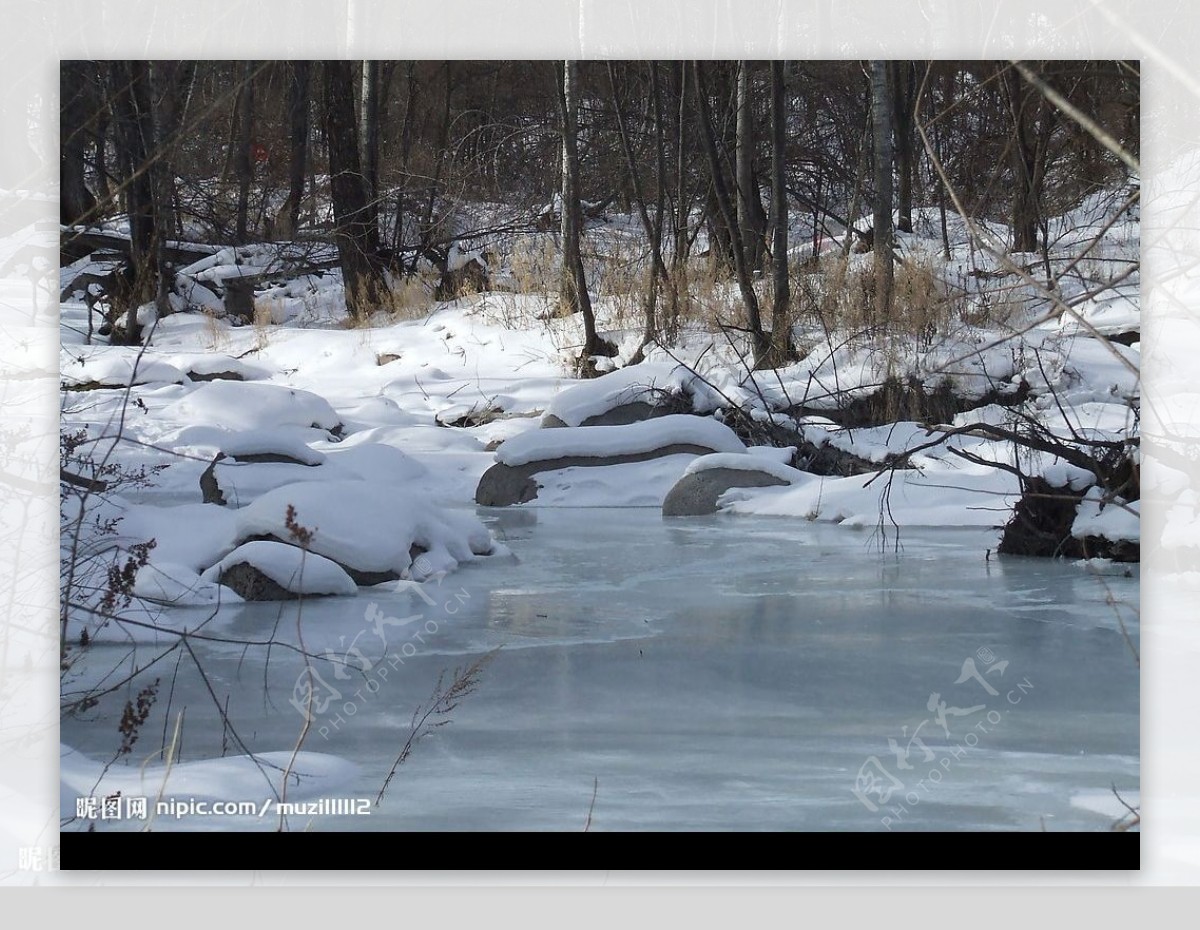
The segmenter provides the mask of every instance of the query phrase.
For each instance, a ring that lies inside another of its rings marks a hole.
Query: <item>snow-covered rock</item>
[[[307,391],[267,383],[218,380],[203,384],[172,405],[167,414],[186,423],[220,426],[235,430],[248,431],[284,426],[312,426],[329,431],[337,431],[341,425],[339,416],[322,397]]]
[[[318,466],[326,460],[325,454],[311,448],[306,442],[308,430],[303,428],[277,427],[243,432],[232,435],[221,445],[221,452],[239,461],[266,462],[285,462],[307,466]]]
[[[269,491],[236,513],[237,540],[266,536],[288,542],[294,538],[286,523],[290,508],[295,523],[312,533],[308,550],[338,563],[359,583],[378,583],[389,579],[406,578],[421,580],[493,551],[494,543],[488,530],[474,516],[434,506],[420,490],[361,480],[340,480],[291,484]]]
[[[176,366],[138,347],[109,346],[105,347],[77,347],[62,353],[60,370],[63,384],[71,388],[94,387],[111,387],[115,388],[154,383],[181,383],[185,380],[183,372]]]
[[[602,377],[573,384],[556,395],[545,412],[542,425],[546,427],[609,425],[622,425],[691,407],[691,399],[686,393],[695,376],[687,369],[678,365],[647,362],[610,372]]]
[[[601,426],[572,430],[529,431],[508,440],[496,450],[496,462],[510,466],[517,466],[564,457],[605,458],[648,453],[669,447],[688,446],[708,452],[745,453],[745,446],[731,428],[713,419],[683,414],[676,414],[627,425]]]
[[[766,487],[788,485],[812,479],[810,475],[760,455],[715,454],[694,459],[663,501],[662,510],[664,516],[693,516],[716,513],[721,496],[732,488]]]
[[[538,496],[539,485],[531,478],[535,474],[574,468],[592,468],[621,465],[682,454],[703,455],[720,452],[745,456],[746,448],[730,428],[714,420],[690,415],[669,415],[628,425],[538,430],[531,430],[505,441],[496,451],[496,463],[483,474],[476,489],[475,502],[485,506],[507,506],[529,502]]]
[[[351,577],[334,561],[298,547],[280,542],[257,540],[241,545],[203,573],[201,579],[208,582],[219,582],[235,591],[245,600],[276,600],[306,596],[355,594],[358,588]]]
[[[232,590],[210,580],[206,580],[188,566],[177,563],[151,561],[140,568],[136,576],[133,588],[134,595],[145,600],[172,606],[209,606],[219,604],[239,603],[244,599]]]

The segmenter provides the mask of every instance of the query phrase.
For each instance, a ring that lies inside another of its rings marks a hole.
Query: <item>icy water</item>
[[[444,726],[416,746],[369,817],[318,817],[310,829],[391,830],[582,830],[590,812],[592,830],[1095,830],[1108,829],[1121,809],[1109,786],[1136,800],[1139,781],[1138,670],[1119,620],[1137,645],[1137,575],[1097,577],[1067,563],[983,556],[998,534],[973,530],[905,530],[899,551],[870,531],[796,522],[722,517],[664,521],[655,510],[538,510],[481,512],[516,555],[476,563],[425,589],[430,601],[387,585],[345,598],[306,601],[301,622],[306,648],[343,654],[353,641],[371,667],[353,678],[337,678],[328,662],[317,666],[324,684],[341,695],[313,720],[303,748],[351,758],[361,769],[343,795],[374,798],[408,734],[414,709],[428,697],[440,674],[502,647]],[[304,721],[289,701],[305,668],[293,651],[195,641],[213,692],[228,703],[237,734],[255,751],[290,750]],[[204,684],[184,660],[171,699],[173,715],[186,705],[183,759],[217,756],[231,747]],[[229,609],[205,629],[229,638],[296,640],[295,605],[257,604]],[[63,740],[98,759],[112,752],[117,719],[97,710],[86,723],[63,721]],[[166,686],[140,747],[161,739]],[[93,646],[88,659],[94,672],[128,650]],[[192,829],[275,827],[210,820],[185,824]]]

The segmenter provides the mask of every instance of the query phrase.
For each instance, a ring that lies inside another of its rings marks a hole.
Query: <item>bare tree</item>
[[[746,258],[734,208],[726,186],[718,152],[702,62],[693,61],[693,70],[695,89],[701,124],[700,134],[709,163],[714,195],[718,205],[720,219],[728,232],[736,276],[747,315],[747,325],[751,338],[755,366],[766,356],[769,348],[769,341],[762,327],[760,309]]]
[[[875,197],[873,223],[874,272],[875,276],[875,314],[877,323],[885,323],[890,317],[893,293],[893,230],[892,226],[893,194],[892,173],[893,157],[891,104],[888,91],[887,61],[875,60],[870,64],[872,112],[874,144],[874,171]]]
[[[360,160],[354,92],[353,62],[329,60],[323,63],[326,132],[329,155],[330,184],[335,220],[334,234],[343,273],[347,308],[356,318],[365,318],[373,311],[390,305],[390,295],[378,261],[378,229],[371,219]]]
[[[735,168],[737,193],[737,222],[745,261],[752,270],[762,269],[764,245],[767,221],[757,183],[754,167],[755,139],[749,61],[738,61],[736,92],[737,97],[736,116]]]
[[[772,270],[773,292],[770,367],[780,367],[795,354],[791,343],[789,306],[790,302],[790,286],[788,260],[788,220],[786,174],[786,112],[784,86],[784,61],[772,60],[771,65],[771,175]]]
[[[1038,230],[1041,217],[1041,192],[1043,184],[1050,122],[1048,109],[1042,94],[1025,80],[1018,69],[1004,63],[1000,72],[1005,98],[1012,124],[1012,135],[1010,148],[1013,177],[1013,195],[1011,212],[1014,252],[1035,252],[1038,248]]]
[[[98,201],[86,184],[85,174],[88,137],[87,128],[90,112],[99,105],[91,96],[92,84],[88,71],[94,66],[89,61],[63,61],[60,74],[61,130],[60,161],[60,221],[67,226],[83,222],[93,216]]]
[[[236,117],[236,140],[233,152],[233,166],[238,185],[238,191],[235,240],[243,244],[248,238],[248,211],[250,187],[253,177],[253,166],[251,152],[254,111],[254,87],[255,61],[246,61],[240,66],[239,83],[235,107]]]
[[[294,238],[299,222],[299,212],[304,193],[308,154],[309,116],[309,91],[311,75],[311,62],[298,60],[289,64],[288,102],[289,158],[289,187],[288,196],[277,217],[275,226],[277,236],[286,239]]]
[[[916,63],[912,61],[895,61],[890,64],[893,134],[896,170],[898,180],[897,203],[898,218],[897,229],[902,232],[913,233],[913,188],[916,148],[915,125],[916,83]]]
[[[562,65],[559,99],[562,141],[562,181],[561,200],[562,271],[560,290],[560,312],[566,315],[581,312],[584,325],[584,343],[580,356],[582,370],[588,370],[586,359],[600,353],[602,346],[597,334],[580,251],[581,217],[579,186],[577,61],[565,60]]]
[[[363,60],[362,65],[361,104],[361,136],[364,183],[371,223],[378,225],[378,168],[380,139],[379,82],[379,62],[375,60]]]

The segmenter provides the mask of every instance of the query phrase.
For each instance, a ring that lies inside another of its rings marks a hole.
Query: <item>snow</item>
[[[194,572],[202,571],[232,549],[234,545],[234,521],[232,513],[224,508],[206,504],[191,503],[172,506],[136,505],[127,509],[119,526],[120,536],[127,544],[154,540],[153,559],[157,562],[185,566]]]
[[[604,413],[618,406],[639,401],[654,404],[665,393],[677,394],[685,391],[695,376],[683,366],[661,363],[645,362],[608,373],[598,378],[573,385],[559,392],[546,410],[546,415],[553,415],[570,427],[579,426],[584,420]]]
[[[152,355],[145,356],[138,347],[113,346],[104,348],[92,347],[77,347],[61,352],[61,376],[64,383],[71,385],[94,383],[104,386],[123,387],[133,384],[149,384],[158,382],[179,383],[185,380],[183,372],[177,367]]]
[[[312,532],[311,551],[362,572],[393,572],[402,577],[421,580],[493,551],[493,543],[489,531],[473,517],[434,506],[421,491],[368,481],[340,481],[294,483],[269,491],[236,513],[236,532],[239,540],[262,535],[291,538],[284,521],[289,508],[293,506],[295,522]],[[415,563],[410,554],[414,545],[427,550]]]
[[[511,466],[568,456],[597,457],[646,453],[672,445],[687,444],[700,446],[727,453],[745,453],[745,446],[730,428],[714,420],[685,414],[675,414],[623,426],[599,426],[572,430],[556,429],[529,431],[508,440],[496,450],[496,461]]]
[[[265,454],[283,455],[295,459],[302,464],[315,467],[326,461],[326,455],[310,447],[306,442],[308,430],[284,427],[260,429],[236,434],[222,442],[221,449],[226,455],[236,457]]]
[[[314,393],[284,386],[257,382],[213,381],[201,385],[173,406],[170,415],[187,423],[219,426],[235,430],[246,431],[278,426],[314,426],[331,431],[341,423],[339,417],[326,400]]]
[[[683,473],[690,474],[702,471],[721,468],[748,471],[755,471],[767,474],[791,484],[811,479],[812,475],[781,463],[773,461],[761,455],[744,455],[720,453],[693,458]]]
[[[223,572],[240,564],[246,564],[258,570],[290,593],[308,595],[354,595],[358,586],[338,564],[313,552],[307,552],[299,547],[278,542],[257,540],[242,544],[199,576],[205,581],[217,582]]]
[[[207,606],[242,603],[242,598],[231,590],[202,577],[186,565],[152,560],[138,570],[133,589],[134,596],[163,605],[178,606]]]
[[[1080,491],[1094,484],[1096,479],[1094,474],[1090,471],[1068,463],[1057,460],[1042,469],[1042,478],[1052,487],[1068,487],[1073,491]]]
[[[996,527],[1006,523],[1021,491],[1016,476],[981,466],[937,462],[921,470],[896,470],[890,478],[867,475],[839,478],[810,478],[797,486],[730,490],[718,501],[724,512],[749,515],[788,517],[838,523],[850,527],[881,527],[888,531],[898,527]]]
[[[1072,527],[1072,536],[1080,539],[1090,536],[1101,537],[1114,542],[1121,541],[1140,542],[1140,501],[1128,502],[1117,499],[1107,502],[1103,501],[1103,493],[1098,487],[1092,487],[1078,505],[1077,514]]]
[[[661,509],[664,498],[680,477],[688,463],[697,459],[689,454],[678,454],[637,462],[600,467],[571,467],[540,472],[532,477],[539,487],[538,497],[522,506],[528,508],[646,508]],[[747,459],[751,457],[742,455],[736,458]]]
[[[906,683],[943,681],[930,666],[929,632],[1010,647],[1046,681],[1073,668],[1040,637],[1028,637],[1027,619],[1054,620],[1055,640],[1113,622],[1095,572],[1136,602],[1136,578],[1094,560],[1081,568],[984,557],[1020,496],[1018,478],[1001,468],[963,461],[949,446],[1080,492],[1095,483],[1090,472],[1002,440],[966,433],[913,456],[909,468],[844,478],[818,476],[788,467],[795,447],[746,446],[720,419],[731,402],[759,424],[771,421],[875,465],[939,438],[938,425],[909,421],[848,429],[835,423],[839,402],[872,394],[886,378],[913,379],[931,390],[948,380],[958,397],[977,402],[1007,392],[1016,406],[988,405],[953,416],[954,428],[979,423],[1018,427],[1027,416],[1059,437],[1125,441],[1139,435],[1140,350],[1101,343],[1065,315],[1031,325],[1051,308],[1033,288],[967,272],[997,268],[965,242],[962,220],[950,215],[953,257],[942,263],[936,210],[925,210],[900,248],[971,293],[937,336],[859,331],[801,316],[794,332],[805,357],[778,371],[745,372],[736,287],[716,288],[711,309],[730,329],[686,317],[668,345],[648,345],[644,363],[627,364],[643,335],[625,295],[594,294],[597,327],[619,350],[603,377],[582,381],[569,374],[583,334],[580,317],[555,317],[556,295],[496,292],[410,308],[411,319],[376,317],[370,326],[347,326],[340,274],[306,275],[259,289],[259,326],[231,326],[215,293],[194,282],[279,268],[280,244],[219,249],[179,275],[177,301],[212,312],[178,312],[160,320],[133,376],[134,347],[73,345],[62,355],[63,381],[132,386],[129,408],[118,391],[64,394],[63,425],[101,437],[123,436],[114,457],[125,467],[169,465],[145,487],[120,487],[93,512],[119,521],[115,544],[157,541],[135,584],[139,601],[121,615],[158,628],[162,643],[211,614],[224,634],[278,623],[280,605],[246,604],[215,582],[223,567],[246,559],[289,587],[303,558],[302,587],[358,597],[303,605],[307,647],[344,654],[376,600],[397,617],[429,605],[404,584],[358,588],[343,567],[422,581],[421,591],[444,602],[443,573],[472,565],[453,577],[474,599],[459,615],[436,612],[438,629],[412,661],[432,681],[442,668],[503,643],[508,664],[496,663],[498,698],[466,740],[509,738],[566,692],[579,703],[550,724],[561,741],[598,740],[596,758],[616,758],[629,749],[604,741],[649,703],[695,733],[697,714],[754,735],[722,757],[738,759],[784,709],[789,734],[842,709],[846,691],[827,687],[830,669],[857,683],[853,724],[883,735],[921,718],[922,694],[909,718],[887,713],[902,685],[860,672],[899,664]],[[404,813],[418,823],[463,825],[462,799],[503,792],[502,817],[532,808],[505,783],[482,790],[478,765],[457,748],[425,775]],[[517,466],[559,458],[637,455],[677,443],[715,450],[711,455],[675,454],[639,462],[538,472],[534,502],[477,516],[472,501],[480,476],[496,462]],[[787,485],[729,490],[716,517],[665,524],[653,511],[683,474],[716,467],[761,470]],[[1085,300],[1083,282],[1064,282],[1063,295],[1102,333],[1140,329],[1137,276]],[[356,759],[384,753],[420,696],[404,690],[355,719],[360,733],[343,736]],[[171,787],[206,784],[213,797],[264,787],[259,769],[234,757],[177,764]],[[1095,488],[1078,508],[1074,533],[1137,541],[1139,505],[1102,504]],[[1161,475],[1161,492],[1172,496],[1162,546],[1200,546],[1200,499],[1178,475]],[[655,400],[661,390],[681,395],[693,411],[624,426],[577,425],[620,404]],[[281,452],[308,464],[219,462],[215,473],[232,506],[201,505],[198,478],[219,450],[229,455]],[[261,741],[299,721],[252,698],[241,707]],[[152,795],[163,769],[116,766],[104,784]],[[196,641],[232,690],[243,676],[241,649]],[[1061,755],[1041,735],[1062,733],[1031,713],[1025,743],[1065,766],[1092,764]],[[1095,254],[1137,258],[1135,221],[1115,226]],[[1180,370],[1180,392],[1153,414],[1187,424],[1199,405]],[[1114,680],[1136,701],[1136,675],[1120,650],[1096,690],[1103,699]],[[63,343],[85,340],[88,312],[81,301],[62,301]],[[586,235],[641,246],[637,219],[615,217]],[[687,752],[656,736],[648,750],[664,772],[689,764]],[[1080,241],[1093,221],[1083,209],[1051,223],[1063,243]],[[288,543],[287,505],[314,535],[308,555]],[[438,422],[489,408],[506,415],[476,428],[445,428]],[[997,751],[987,769],[1023,777],[1030,763]],[[1136,773],[1136,706],[1127,756],[1093,765]],[[727,669],[762,667],[777,657],[786,666],[747,685]],[[637,826],[646,809],[618,801],[608,822]],[[1070,806],[1061,776],[1047,777],[1043,790],[1060,811]],[[65,781],[101,772],[76,752],[64,769]],[[819,756],[823,772],[845,770],[845,742]],[[548,770],[560,760],[523,747],[518,764]],[[109,625],[106,641],[155,641],[150,634]],[[342,772],[341,763],[302,755],[308,774]],[[514,281],[510,255],[489,262],[493,281]],[[187,374],[238,373],[244,381],[193,381]],[[795,781],[795,758],[779,758],[781,786]],[[744,715],[723,696],[729,686],[751,701]],[[848,730],[823,724],[805,735],[814,742]],[[578,811],[576,794],[536,809]],[[826,814],[804,811],[793,826],[809,829]],[[90,755],[111,754],[112,723]],[[73,743],[92,722],[63,721]],[[694,823],[746,828],[715,813]],[[713,784],[687,799],[704,812]],[[630,704],[612,703],[612,681],[620,681]],[[568,428],[542,429],[538,418],[553,414]],[[717,796],[742,776],[724,769]],[[1010,310],[977,323],[998,300]],[[294,671],[270,684],[287,694]],[[197,704],[210,699],[181,675]],[[849,794],[839,781],[823,797]]]
[[[257,380],[270,376],[269,370],[248,364],[238,359],[219,353],[205,353],[189,352],[167,355],[166,360],[181,371],[202,375],[224,374],[237,375],[242,381]]]

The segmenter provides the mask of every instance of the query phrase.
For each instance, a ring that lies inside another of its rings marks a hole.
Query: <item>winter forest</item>
[[[64,61],[60,63],[60,258],[61,352],[61,830],[1137,831],[1139,803],[1140,63],[1122,60],[790,61]]]

